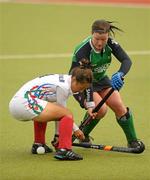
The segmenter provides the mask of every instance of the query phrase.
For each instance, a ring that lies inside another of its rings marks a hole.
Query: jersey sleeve
[[[66,102],[68,97],[67,96],[65,92],[65,90],[58,86],[56,88],[56,97],[57,101],[56,102],[61,105],[65,107],[66,107]]]
[[[121,64],[121,65],[118,71],[121,72],[125,73],[123,74],[125,75],[127,74],[130,69],[130,68],[132,64],[131,60],[130,58],[120,45],[114,40],[111,38],[108,39],[108,44],[112,51],[112,53]]]
[[[94,108],[95,106],[95,104],[93,100],[93,90],[92,86],[84,91],[86,91],[86,107],[89,108]]]
[[[79,66],[80,65],[79,62],[82,61],[80,60],[84,58],[90,60],[90,55],[91,47],[88,41],[87,43],[83,45],[83,46],[76,50],[75,51],[73,55],[71,67],[69,71],[70,74],[72,72],[70,71],[74,68]]]

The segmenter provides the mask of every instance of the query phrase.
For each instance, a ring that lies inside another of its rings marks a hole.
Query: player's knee
[[[70,118],[73,118],[73,113],[68,109],[66,109],[65,117],[66,116]]]
[[[114,110],[116,117],[120,117],[124,116],[124,113],[125,115],[128,111],[128,107],[127,109],[125,106],[122,106],[118,107]]]
[[[125,114],[124,114],[120,117],[117,118],[117,120],[124,121],[128,120],[132,115],[132,113],[128,107],[127,106],[126,110]]]
[[[65,116],[68,117],[71,119],[73,119],[73,115],[72,114],[69,114]]]

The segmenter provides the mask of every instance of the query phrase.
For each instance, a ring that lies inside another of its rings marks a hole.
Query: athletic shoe
[[[54,147],[56,151],[58,150],[59,140],[58,142],[59,135],[55,134],[53,140],[51,142],[52,146]]]
[[[145,150],[145,146],[143,142],[139,140],[134,140],[130,143],[128,143],[128,147],[131,148],[136,148],[136,151],[134,152],[141,153]]]
[[[35,143],[32,145],[31,153],[33,154],[37,154],[37,151],[38,147],[44,147],[45,151],[45,153],[49,153],[53,152],[53,150],[45,144]]]
[[[79,144],[80,143],[92,144],[92,140],[93,142],[94,140],[95,139],[90,136],[89,135],[85,136],[85,139],[83,140],[79,140]]]
[[[63,149],[59,149],[56,153],[54,157],[55,158],[61,160],[83,160],[83,157],[77,154],[70,150]]]

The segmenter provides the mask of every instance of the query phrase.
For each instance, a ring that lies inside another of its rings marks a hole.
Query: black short
[[[107,77],[109,76],[106,76],[103,78],[98,82],[97,83],[93,83],[93,91],[95,92],[102,91],[104,89],[112,87],[111,82],[111,80]]]

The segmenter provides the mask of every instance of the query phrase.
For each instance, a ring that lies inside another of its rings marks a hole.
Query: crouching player
[[[58,129],[59,133],[59,142],[58,149],[54,156],[56,159],[65,160],[83,160],[82,156],[77,154],[72,151],[72,130],[74,129],[78,138],[82,140],[84,139],[84,135],[75,124],[73,120],[73,116],[71,112],[66,107],[66,101],[70,95],[77,92],[81,92],[88,88],[91,84],[93,78],[91,69],[86,66],[81,67],[73,68],[72,75],[68,75],[52,74],[38,77],[28,82],[21,87],[13,97],[10,102],[9,105],[10,112],[15,119],[22,121],[26,121],[31,120],[35,122],[45,123],[51,121],[59,121],[59,125]],[[52,152],[52,149],[48,147],[48,152]],[[37,147],[41,145],[37,143]]]

